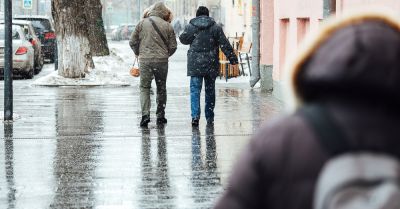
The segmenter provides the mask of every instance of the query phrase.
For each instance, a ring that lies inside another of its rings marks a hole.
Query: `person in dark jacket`
[[[388,154],[400,159],[399,139],[400,116],[400,24],[396,18],[391,18],[386,14],[377,12],[369,13],[350,15],[335,20],[326,26],[314,40],[303,51],[291,67],[292,97],[297,107],[294,113],[271,122],[256,134],[237,164],[231,177],[227,189],[216,205],[214,209],[253,209],[257,208],[274,209],[311,209],[317,179],[323,165],[332,157],[319,142],[313,128],[307,122],[301,111],[305,105],[318,104],[325,107],[345,136],[352,149],[369,151]]]
[[[209,15],[209,11],[205,6],[200,6],[197,11],[196,18],[192,19],[183,32],[179,37],[182,44],[190,44],[190,48],[188,52],[188,66],[187,75],[191,77],[190,86],[191,98],[192,126],[198,126],[200,117],[200,97],[203,81],[204,79],[205,87],[205,113],[207,124],[212,125],[214,122],[215,94],[215,82],[216,78],[219,74],[219,47],[230,61],[230,64],[238,64],[238,59],[234,52],[232,47],[226,37],[221,28]]]

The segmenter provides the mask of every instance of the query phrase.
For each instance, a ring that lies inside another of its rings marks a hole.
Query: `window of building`
[[[309,31],[310,25],[310,19],[308,18],[297,18],[297,44],[300,44],[304,39],[306,35]]]
[[[289,32],[290,22],[289,18],[285,18],[280,20],[280,44],[279,48],[280,52],[280,68],[283,69],[287,54],[287,47],[290,45],[288,44],[289,38]]]

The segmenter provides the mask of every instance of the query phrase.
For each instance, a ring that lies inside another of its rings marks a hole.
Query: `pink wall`
[[[377,6],[385,8],[390,9],[398,13],[400,13],[400,1],[398,0],[337,0],[337,13],[340,14],[345,11],[351,10],[353,9],[362,8],[366,6]]]
[[[260,46],[261,58],[260,63],[264,65],[273,65],[273,54],[274,32],[274,0],[262,0],[261,3],[261,20],[262,20],[260,29],[261,35]]]
[[[310,30],[318,28],[320,20],[323,18],[323,0],[275,0],[275,18],[274,31],[275,33],[273,49],[274,80],[281,81],[283,78],[285,64],[288,58],[294,55],[297,51],[299,45]]]
[[[309,31],[317,28],[322,17],[323,13],[323,0],[261,0],[261,64],[274,66],[274,80],[280,81],[283,76],[284,64],[289,56],[295,53],[299,45]]]
[[[295,55],[299,46],[309,32],[318,28],[323,18],[323,0],[261,0],[261,64],[266,65],[273,65],[273,80],[279,82],[283,81],[284,69],[287,59]],[[376,6],[388,8],[400,14],[400,0],[336,0],[336,15],[340,15],[344,12],[350,10],[363,8],[367,6]]]

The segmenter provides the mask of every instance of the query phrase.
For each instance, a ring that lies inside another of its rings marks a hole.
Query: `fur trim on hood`
[[[171,10],[162,2],[158,2],[147,8],[144,12],[144,18],[146,18],[150,16],[156,16],[161,18],[171,23],[173,18],[173,16]]]
[[[308,36],[304,43],[300,49],[299,52],[292,62],[289,62],[286,68],[285,72],[287,72],[286,77],[286,82],[289,86],[288,91],[285,96],[289,110],[294,110],[301,106],[305,101],[304,95],[301,93],[299,85],[299,79],[300,74],[308,70],[306,65],[318,51],[321,48],[340,31],[344,30],[345,28],[350,27],[368,22],[380,22],[389,27],[400,33],[400,23],[398,18],[390,12],[379,10],[372,10],[374,11],[352,13],[328,20],[324,24],[314,36]]]

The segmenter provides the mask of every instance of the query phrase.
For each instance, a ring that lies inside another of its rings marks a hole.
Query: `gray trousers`
[[[154,63],[140,62],[140,99],[142,112],[142,116],[150,115],[151,102],[150,97],[150,90],[153,78],[155,78],[157,89],[157,118],[161,118],[165,117],[165,110],[167,99],[166,81],[168,73],[168,62],[158,63]]]

